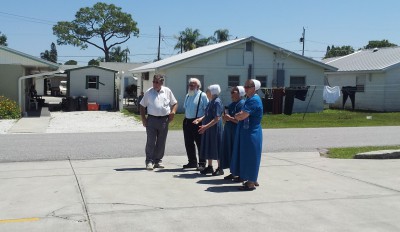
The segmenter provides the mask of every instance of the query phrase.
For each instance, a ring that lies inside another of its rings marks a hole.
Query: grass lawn
[[[290,115],[286,115],[282,114],[278,115],[267,114],[263,116],[262,125],[262,129],[275,128],[310,128],[333,127],[354,127],[377,126],[400,126],[400,112],[388,112],[390,113],[352,111],[327,109],[319,113],[298,113]],[[355,154],[362,152],[391,149],[400,149],[400,146],[384,146],[380,147],[361,147],[339,148],[328,148],[328,158],[336,158],[349,159],[353,158]],[[182,122],[184,118],[184,114],[176,114],[174,120],[170,123],[169,128],[171,130],[182,130]],[[132,116],[139,120],[141,120],[139,115],[135,112],[130,112],[126,109],[122,112],[128,116]]]
[[[366,147],[359,147],[339,148],[328,148],[328,152],[327,154],[329,158],[349,159],[353,159],[356,154],[365,152],[381,150],[399,150],[400,146],[370,146]]]

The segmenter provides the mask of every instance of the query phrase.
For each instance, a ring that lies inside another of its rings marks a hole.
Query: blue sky
[[[257,0],[204,0],[200,1],[182,0],[119,0],[101,2],[112,3],[121,8],[123,12],[130,13],[138,25],[140,32],[140,38],[134,37],[120,47],[131,49],[130,62],[146,62],[154,60],[157,56],[158,36],[158,27],[161,27],[162,40],[161,45],[161,59],[179,52],[173,49],[177,41],[175,37],[186,28],[198,29],[203,37],[211,37],[216,29],[228,29],[232,38],[254,36],[265,41],[300,54],[302,53],[302,45],[299,40],[305,27],[305,56],[320,60],[324,55],[328,45],[342,46],[349,45],[356,49],[361,48],[368,44],[368,40],[378,40],[387,39],[391,42],[400,45],[400,0],[384,0],[380,1],[372,0],[338,0],[334,1],[308,0],[283,0],[279,1]],[[99,1],[91,0],[14,0],[2,2],[0,10],[0,31],[7,36],[8,47],[35,56],[39,57],[40,53],[50,49],[50,44],[58,39],[52,34],[52,26],[59,21],[71,21],[75,18],[75,14],[81,7],[90,7]],[[62,63],[71,59],[76,60],[81,64],[86,64],[90,59],[104,56],[101,50],[93,47],[84,50],[68,45],[57,45],[58,61]]]

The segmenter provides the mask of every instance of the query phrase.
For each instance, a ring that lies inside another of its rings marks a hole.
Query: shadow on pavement
[[[139,171],[146,170],[146,168],[121,168],[117,169],[113,169],[116,171]]]
[[[208,179],[206,180],[200,180],[196,183],[202,184],[215,185],[232,184],[237,184],[229,180],[219,179]]]
[[[233,192],[242,192],[239,189],[240,186],[227,186],[223,185],[225,186],[215,186],[207,188],[205,191],[210,192],[218,193]]]

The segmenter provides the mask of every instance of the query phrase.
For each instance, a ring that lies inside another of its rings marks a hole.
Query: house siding
[[[365,74],[366,78],[365,88],[364,92],[356,92],[355,97],[355,109],[364,110],[385,111],[385,73],[348,73],[346,74],[336,73],[334,74],[330,74],[327,76],[329,84],[332,86],[337,86],[341,87],[346,86],[356,86],[356,77],[359,75]],[[337,108],[342,108],[343,95],[336,101],[336,103],[331,105],[332,107]],[[351,109],[351,102],[348,98],[344,107],[346,109]]]
[[[400,111],[400,68],[397,68],[387,71],[386,80],[384,87],[385,98],[384,107],[385,107],[384,111]]]
[[[99,104],[110,104],[114,109],[115,105],[115,98],[114,94],[115,86],[115,72],[92,67],[87,68],[74,70],[70,70],[68,75],[69,81],[69,90],[70,88],[69,96],[74,96],[78,97],[81,96],[85,96],[88,98],[88,102],[96,102]],[[89,75],[99,76],[99,81],[105,84],[103,85],[99,84],[99,89],[86,89],[86,76]]]
[[[22,66],[18,65],[0,64],[0,95],[3,95],[8,98],[17,102],[18,102],[18,80],[17,76],[18,77],[24,76],[24,69]]]

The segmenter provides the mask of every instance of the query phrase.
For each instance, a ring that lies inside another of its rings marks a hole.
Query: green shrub
[[[5,97],[0,95],[0,119],[17,119],[21,117],[21,113],[20,108],[16,102],[9,99]]]

